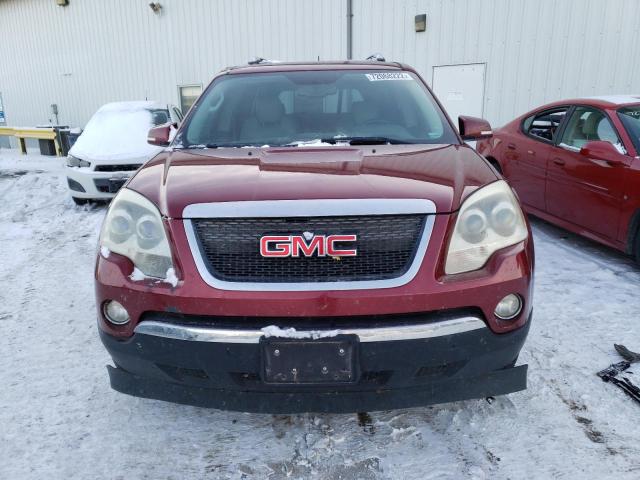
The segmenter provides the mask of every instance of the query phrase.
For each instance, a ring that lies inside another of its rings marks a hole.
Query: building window
[[[179,91],[180,103],[181,111],[185,114],[193,104],[202,92],[202,85],[186,85],[184,86],[178,86]]]

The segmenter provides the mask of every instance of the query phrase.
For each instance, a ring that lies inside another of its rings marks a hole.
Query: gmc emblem
[[[261,237],[260,242],[260,253],[262,257],[312,257],[314,254],[320,257],[328,256],[336,258],[357,256],[357,249],[340,249],[336,247],[336,243],[353,242],[357,242],[357,235],[353,234],[347,235],[316,235],[305,231],[303,235],[284,235],[280,236],[276,235],[269,235]]]

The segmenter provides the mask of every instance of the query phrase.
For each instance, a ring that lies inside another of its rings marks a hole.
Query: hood
[[[250,148],[194,150],[165,152],[146,164],[126,186],[144,195],[156,204],[164,215],[181,219],[185,206],[196,203],[273,200],[322,199],[409,198],[428,199],[434,202],[439,213],[455,211],[466,197],[480,186],[493,182],[498,178],[476,152],[467,145],[422,145],[418,148],[414,145],[385,145],[360,147]]]
[[[75,157],[92,162],[102,164],[115,162],[122,163],[142,163],[160,152],[163,148],[147,144],[148,130],[154,126],[151,109],[163,110],[162,106],[154,102],[121,102],[104,105],[93,115],[80,136],[70,150],[69,154]]]

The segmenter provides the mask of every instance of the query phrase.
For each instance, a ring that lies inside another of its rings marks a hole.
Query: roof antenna
[[[257,56],[248,61],[249,66],[250,65],[256,65],[266,61],[264,58]]]
[[[380,53],[374,53],[365,59],[368,61],[373,61],[384,62],[386,61],[384,56]]]

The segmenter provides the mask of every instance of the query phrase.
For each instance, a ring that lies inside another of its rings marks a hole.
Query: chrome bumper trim
[[[462,333],[487,327],[480,317],[469,316],[438,321],[426,324],[372,328],[352,328],[333,331],[337,334],[353,334],[359,337],[360,342],[376,342],[424,339],[445,336]],[[201,342],[253,344],[257,344],[265,334],[262,330],[221,329],[217,328],[180,325],[155,321],[143,321],[135,327],[135,333],[179,340]],[[297,331],[297,333],[308,336],[309,338],[323,336],[323,330],[314,331]]]
[[[433,201],[425,199],[409,199],[317,199],[245,201],[191,204],[186,206],[183,211],[183,219],[206,218],[269,218],[292,217],[325,216],[340,216],[398,214],[432,214],[436,212],[436,207]]]

